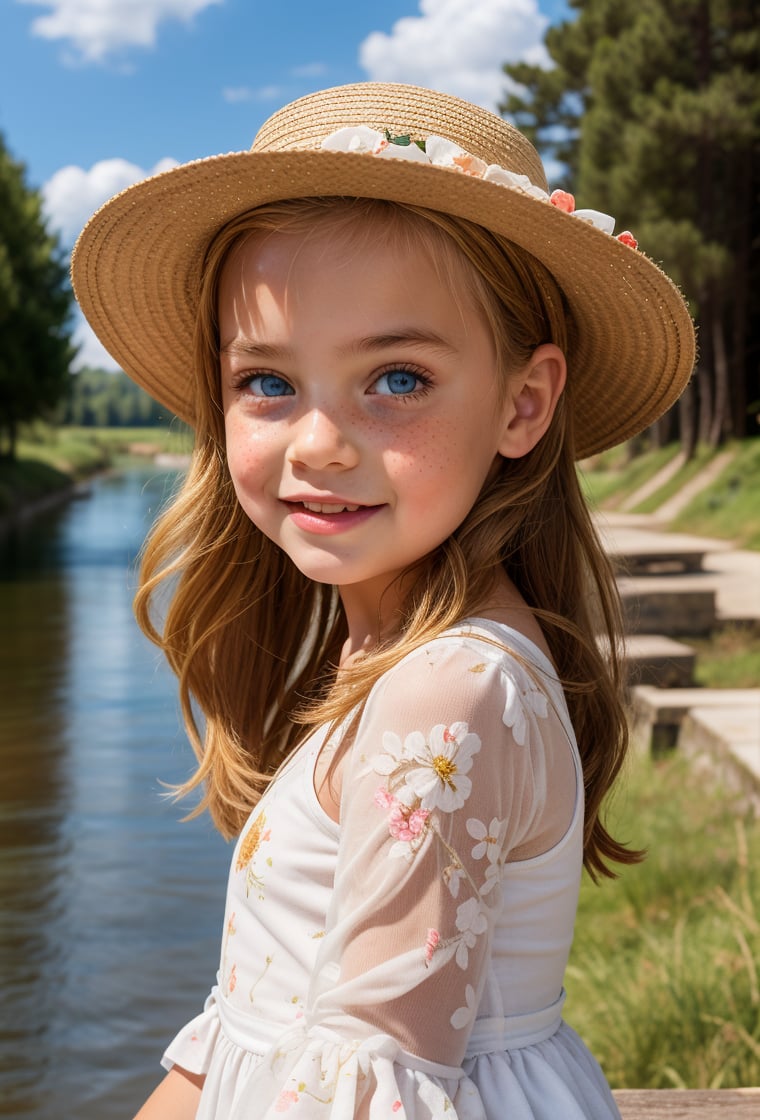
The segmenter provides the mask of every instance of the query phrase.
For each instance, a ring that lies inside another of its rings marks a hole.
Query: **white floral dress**
[[[570,949],[582,865],[583,785],[580,764],[561,689],[547,659],[528,639],[503,625],[474,619],[410,654],[376,684],[360,718],[343,772],[340,825],[324,812],[315,793],[314,768],[327,734],[318,731],[292,756],[252,813],[232,858],[219,974],[205,1008],[170,1044],[163,1061],[207,1076],[196,1120],[395,1120],[609,1120],[619,1115],[599,1066],[576,1034],[562,1021],[563,975]]]

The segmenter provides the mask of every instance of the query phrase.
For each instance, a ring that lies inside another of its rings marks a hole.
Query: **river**
[[[153,646],[140,634],[131,613],[135,558],[148,527],[173,483],[172,477],[142,468],[96,479],[88,497],[61,506],[0,537],[0,973],[3,1026],[0,1036],[0,1115],[35,1120],[128,1120],[161,1077],[160,1054],[176,1030],[200,1009],[215,976],[229,850],[205,819],[179,824],[183,810],[162,797],[162,784],[186,778],[195,760],[180,725],[174,679]]]

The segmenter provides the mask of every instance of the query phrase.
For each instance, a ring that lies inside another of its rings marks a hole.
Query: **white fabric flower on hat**
[[[382,134],[364,125],[341,128],[327,137],[321,143],[322,150],[341,151],[362,154],[366,153],[374,154],[378,143],[383,139]]]
[[[532,183],[528,176],[510,171],[496,164],[492,164],[487,167],[483,175],[484,180],[510,187],[530,196],[544,201],[549,199],[548,193],[538,186]]]
[[[610,215],[591,209],[576,210],[573,196],[564,191],[555,191],[551,194],[532,182],[527,175],[514,172],[496,164],[487,165],[482,159],[467,152],[454,142],[434,134],[422,140],[413,140],[410,134],[392,135],[390,131],[380,132],[367,126],[359,125],[340,129],[326,137],[320,144],[323,150],[341,151],[416,162],[449,169],[507,187],[544,202],[550,202],[561,210],[610,235],[614,232],[615,220]],[[626,231],[617,239],[634,250],[638,245],[630,232]]]
[[[408,137],[400,137],[392,138],[366,126],[360,125],[340,129],[326,137],[321,144],[322,150],[339,151],[362,154],[370,154],[384,158],[392,158],[429,164],[430,160],[425,151]]]

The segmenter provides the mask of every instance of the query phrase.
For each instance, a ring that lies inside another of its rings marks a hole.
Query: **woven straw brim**
[[[180,417],[193,424],[192,342],[202,261],[211,238],[234,216],[267,202],[292,198],[334,196],[373,198],[413,204],[465,218],[510,239],[544,263],[562,289],[576,325],[577,343],[571,356],[570,373],[579,459],[620,443],[646,428],[675,402],[691,376],[695,353],[693,326],[680,292],[652,261],[581,220],[518,191],[440,167],[350,153],[298,150],[238,152],[190,163],[140,183],[112,199],[91,219],[76,245],[72,261],[72,278],[77,299],[97,336],[129,376]]]

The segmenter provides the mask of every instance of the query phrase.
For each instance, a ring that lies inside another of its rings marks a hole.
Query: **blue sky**
[[[28,183],[42,190],[49,221],[69,248],[88,216],[110,195],[158,169],[206,155],[248,148],[259,125],[280,105],[316,89],[364,79],[404,81],[446,90],[494,109],[505,86],[500,63],[520,59],[544,62],[543,35],[548,24],[568,16],[563,0],[337,0],[108,0],[0,0],[0,128],[14,157],[26,165]],[[78,321],[75,337],[80,346],[79,363],[113,366],[82,321]]]

